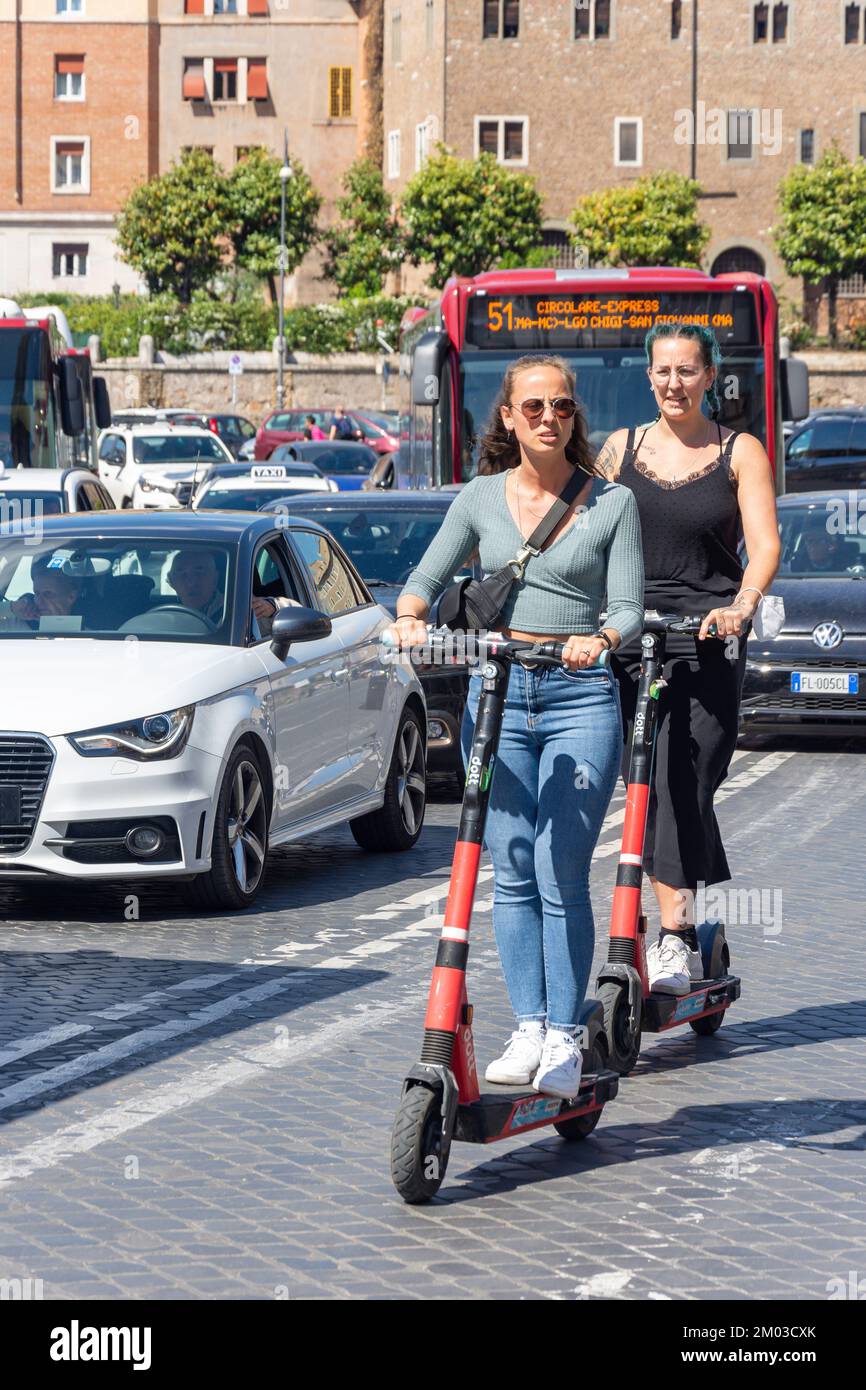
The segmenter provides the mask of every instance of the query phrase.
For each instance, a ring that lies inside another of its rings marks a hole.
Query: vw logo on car
[[[840,625],[834,621],[825,621],[816,625],[812,633],[812,640],[820,648],[827,650],[833,649],[841,644],[844,634]]]

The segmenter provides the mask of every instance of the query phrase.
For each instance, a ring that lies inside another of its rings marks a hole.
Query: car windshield
[[[338,449],[323,449],[316,451],[312,458],[317,468],[326,474],[356,475],[369,473],[377,460],[375,453],[364,446],[345,446]]]
[[[48,637],[191,642],[226,645],[230,642],[235,551],[223,544],[191,540],[100,538],[49,539],[42,537],[21,536],[6,539],[0,554],[0,638]]]
[[[325,430],[329,429],[332,418],[332,412],[324,411],[290,411],[286,412],[278,412],[267,419],[264,429],[276,431],[297,432],[303,433],[308,424],[307,416],[312,414],[314,423]]]
[[[17,522],[41,516],[59,514],[66,510],[64,494],[56,492],[44,493],[17,489],[8,491],[0,491],[0,534],[4,534],[2,529],[7,523],[13,525]]]
[[[213,435],[186,435],[169,432],[164,435],[144,435],[133,438],[133,453],[135,461],[142,464],[193,462],[201,459],[227,461],[225,449]]]
[[[782,544],[782,554],[779,572],[780,577],[866,577],[866,535],[858,531],[858,516],[851,517],[848,498],[829,498],[826,504],[797,507],[780,507],[779,512],[779,527]]]
[[[318,506],[291,508],[288,515],[302,514],[315,520],[328,529],[353,561],[362,577],[367,583],[403,584],[416,566],[441,527],[446,512],[429,508],[395,507],[390,509],[383,503],[381,507],[334,507]],[[455,579],[470,572],[465,567]]]
[[[204,490],[196,503],[196,509],[256,511],[272,500],[276,500],[292,492],[290,487],[271,486],[245,487],[215,485]]]

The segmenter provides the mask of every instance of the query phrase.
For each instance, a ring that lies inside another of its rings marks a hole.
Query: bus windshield
[[[644,352],[633,349],[557,353],[571,363],[577,378],[576,394],[585,414],[590,442],[596,452],[612,431],[649,422],[655,413],[649,391]],[[460,356],[460,398],[462,402],[462,481],[468,481],[476,472],[479,445],[496,399],[507,364],[514,358],[514,352],[468,351]],[[764,362],[759,352],[745,351],[726,355],[720,375],[719,392],[722,404],[721,424],[765,438]]]
[[[56,462],[53,449],[54,432],[52,416],[53,404],[50,387],[50,362],[46,353],[43,335],[35,329],[4,327],[0,329],[0,464],[6,467],[54,467]]]

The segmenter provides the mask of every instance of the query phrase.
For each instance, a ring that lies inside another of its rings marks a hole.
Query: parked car
[[[169,422],[183,416],[189,412],[181,408],[168,408],[143,407],[139,408],[122,409],[111,413],[111,427],[126,425],[145,425]]]
[[[308,415],[313,415],[317,425],[328,435],[334,419],[334,411],[327,409],[300,409],[274,411],[259,428],[255,441],[255,455],[259,460],[268,458],[280,444],[303,441]],[[392,454],[399,448],[399,439],[396,433],[390,429],[387,422],[381,423],[375,418],[377,412],[346,410],[346,416],[355,431],[355,442],[367,442],[376,454]]]
[[[348,555],[378,602],[394,616],[399,592],[438,530],[456,494],[432,491],[391,491],[385,494],[355,493],[327,497],[297,496],[285,504],[276,502],[265,505],[268,511],[285,511],[292,518],[303,515],[323,524]],[[459,737],[470,672],[466,662],[452,662],[447,666],[430,664],[417,667],[427,700],[428,758],[430,771],[454,774],[462,790],[464,779]],[[460,572],[482,576],[478,564]],[[430,620],[438,621],[435,606]]]
[[[783,556],[771,592],[784,600],[786,622],[773,640],[761,640],[750,634],[741,705],[741,719],[745,728],[807,728],[811,731],[839,732],[847,726],[866,732],[866,488],[848,493],[816,492],[781,497],[777,502]]]
[[[277,461],[272,460],[266,463],[242,462],[214,466],[196,492],[193,502],[195,510],[234,510],[257,511],[268,501],[299,493],[334,493],[338,491],[336,483],[307,461]]]
[[[175,418],[175,424],[194,424],[210,431],[220,438],[234,458],[239,458],[244,445],[254,446],[256,434],[256,427],[244,417],[236,414],[217,414],[206,412],[185,412]]]
[[[271,462],[280,463],[295,460],[311,462],[326,476],[334,479],[340,491],[354,491],[362,488],[376,463],[377,457],[367,445],[359,443],[336,441],[328,443],[309,441],[300,441],[293,444],[280,446],[271,454]]]
[[[85,511],[114,510],[115,504],[108,490],[89,469],[0,469],[0,518],[14,523],[17,517],[27,518]]]
[[[169,507],[186,506],[190,501],[196,481],[204,475],[212,464],[233,462],[230,452],[216,435],[197,426],[177,426],[165,423],[156,425],[113,427],[101,435],[98,448],[99,476],[119,507]]]
[[[189,879],[204,904],[236,910],[252,903],[266,870],[269,849],[348,820],[357,843],[372,850],[409,849],[418,839],[425,812],[424,703],[420,683],[406,664],[382,662],[377,638],[389,619],[332,538],[310,518],[280,527],[273,516],[176,512],[141,514],[117,512],[45,519],[41,540],[11,536],[0,549],[0,646],[5,660],[0,712],[0,732],[0,881]],[[267,634],[251,606],[256,595],[283,600]]]
[[[785,456],[785,492],[819,491],[829,488],[866,486],[866,412],[855,409],[816,412],[800,425],[787,441]]]

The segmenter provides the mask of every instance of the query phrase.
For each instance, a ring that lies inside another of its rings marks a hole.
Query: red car
[[[333,409],[312,409],[275,410],[258,429],[253,453],[258,461],[268,459],[278,445],[303,440],[307,415],[313,415],[316,423],[328,437],[334,417]],[[399,440],[389,419],[378,411],[363,409],[346,411],[346,416],[355,431],[354,438],[366,443],[378,454],[389,454],[398,451]]]

